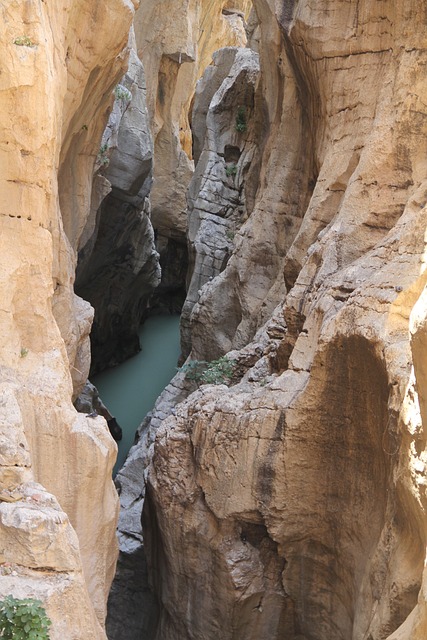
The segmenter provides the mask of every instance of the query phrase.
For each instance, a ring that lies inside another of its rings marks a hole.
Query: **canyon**
[[[51,640],[215,640],[423,640],[427,637],[426,500],[427,343],[426,242],[427,168],[427,11],[422,2],[382,0],[109,0],[63,0],[60,7],[46,0],[6,0],[1,7],[0,107],[1,325],[0,356],[0,597],[39,598],[51,620]],[[108,408],[80,403],[89,378],[139,352],[140,322],[159,313],[181,313],[181,368],[140,423],[132,449],[112,482],[117,447],[107,427]]]

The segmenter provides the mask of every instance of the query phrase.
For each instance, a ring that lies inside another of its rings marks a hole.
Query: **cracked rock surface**
[[[191,338],[193,353],[208,359],[226,353],[241,364],[251,351],[259,357],[234,386],[203,386],[162,422],[153,445],[144,509],[144,538],[149,568],[160,607],[158,640],[293,638],[300,640],[422,640],[427,634],[426,582],[424,573],[426,540],[424,368],[422,361],[425,329],[426,115],[424,8],[415,2],[404,6],[389,2],[300,2],[255,2],[261,70],[253,118],[262,135],[259,186],[253,210],[236,235],[233,252],[223,272],[200,290]],[[278,304],[281,315],[281,332],[267,321]],[[270,347],[256,350],[263,323]]]

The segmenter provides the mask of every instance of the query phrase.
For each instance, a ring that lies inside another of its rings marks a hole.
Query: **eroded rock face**
[[[53,495],[49,494],[42,486],[31,481],[12,491],[1,491],[0,496],[1,503],[0,512],[1,539],[4,546],[1,555],[1,595],[13,594],[17,598],[33,597],[40,600],[45,604],[47,614],[51,621],[50,638],[58,640],[62,637],[88,638],[105,638],[101,625],[94,615],[82,569],[79,544],[75,531]],[[79,610],[79,616],[74,613]]]
[[[233,248],[234,236],[250,213],[251,202],[247,203],[246,180],[252,163],[256,164],[258,151],[256,132],[253,125],[254,94],[259,73],[258,54],[249,49],[226,48],[215,52],[212,66],[208,68],[197,86],[192,119],[195,142],[196,169],[189,186],[188,199],[188,235],[190,261],[187,294],[181,317],[181,339],[183,355],[187,357],[191,350],[191,338],[196,333],[197,311],[193,307],[203,294],[202,287],[224,270]],[[223,330],[230,332],[234,329],[229,312],[228,322],[223,322]],[[216,353],[204,353],[207,360],[215,358]],[[256,185],[250,184],[249,193],[256,191]],[[200,355],[194,352],[195,359]],[[233,306],[229,299],[229,308]]]
[[[103,135],[97,158],[90,215],[80,243],[79,260],[76,282],[76,291],[95,308],[95,314],[91,337],[92,374],[118,363],[140,351],[138,331],[151,294],[160,282],[159,255],[156,250],[150,216],[150,204],[148,198],[152,182],[153,145],[146,105],[145,71],[136,53],[136,45],[132,31],[130,41],[131,47],[128,71],[114,90],[115,100],[114,107]]]
[[[1,369],[0,472],[2,561],[12,561],[12,573],[1,576],[0,594],[41,597],[53,622],[51,638],[104,638],[105,603],[116,561],[115,523],[117,516],[117,496],[110,476],[117,450],[103,418],[90,419],[76,413],[71,400],[79,394],[89,371],[89,333],[92,315],[89,305],[78,299],[73,292],[75,253],[89,210],[91,175],[110,104],[111,91],[125,70],[129,29],[137,3],[126,0],[108,0],[101,11],[94,3],[84,0],[65,0],[59,8],[51,3],[3,3],[0,9],[2,32],[0,164],[1,168],[0,209],[0,287],[2,303],[0,353]],[[11,536],[22,543],[9,548],[6,542]]]
[[[138,50],[147,75],[147,103],[152,124],[155,144],[155,159],[154,182],[151,198],[153,209],[153,224],[163,235],[175,237],[179,234],[184,238],[186,230],[186,192],[193,170],[190,127],[188,117],[196,83],[210,63],[214,51],[224,46],[241,46],[246,44],[246,35],[244,27],[244,17],[248,14],[252,3],[248,0],[237,0],[232,3],[221,0],[197,2],[193,0],[143,0],[135,18],[135,28]]]
[[[311,2],[290,3],[256,2],[260,35],[261,79],[254,115],[265,134],[259,189],[254,210],[235,238],[235,248],[225,270],[203,289],[197,316],[206,331],[193,333],[193,350],[201,357],[246,345],[280,301],[285,334],[270,329],[271,349],[264,345],[257,361],[234,387],[206,387],[189,397],[159,428],[148,478],[144,528],[150,569],[161,608],[157,639],[170,640],[193,638],[336,640],[421,640],[426,634],[425,542],[426,538],[424,399],[425,240],[427,188],[425,163],[427,141],[426,112],[424,9],[419,4]],[[223,338],[231,300],[238,321],[226,344]],[[229,355],[239,361],[251,346]]]
[[[148,200],[142,210],[116,196],[114,190],[102,203],[100,209],[100,221],[95,245],[89,262],[78,283],[78,291],[81,296],[89,300],[96,310],[94,323],[91,335],[92,357],[92,374],[109,366],[113,366],[138,352],[140,348],[138,334],[142,317],[151,294],[160,281],[159,255],[156,250],[154,242],[154,234],[149,215],[149,205]]]
[[[249,14],[252,4],[251,0],[237,0],[233,2],[222,0],[143,0],[135,17],[135,30],[139,56],[143,62],[147,78],[147,102],[154,142],[154,181],[150,198],[152,206],[152,220],[156,233],[156,242],[162,265],[167,265],[161,287],[153,303],[155,308],[181,310],[185,295],[186,282],[185,275],[188,263],[186,234],[187,226],[187,207],[186,192],[194,170],[192,154],[192,139],[189,120],[196,83],[211,62],[213,52],[224,46],[242,46],[246,45],[245,19]],[[174,300],[166,299],[171,294]]]

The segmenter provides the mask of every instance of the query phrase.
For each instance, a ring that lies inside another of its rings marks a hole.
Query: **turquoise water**
[[[97,388],[104,403],[120,425],[123,431],[123,437],[119,444],[119,451],[114,473],[122,466],[129,450],[133,443],[136,430],[145,416],[152,408],[157,398],[176,372],[177,361],[180,354],[179,337],[179,315],[173,316],[155,316],[147,319],[139,333],[142,352],[118,366],[95,376],[91,381]]]

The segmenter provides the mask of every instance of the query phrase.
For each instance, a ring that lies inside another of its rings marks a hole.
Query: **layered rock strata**
[[[255,2],[260,28],[261,84],[256,100],[257,120],[266,136],[256,204],[250,217],[237,234],[234,251],[224,271],[204,288],[197,313],[205,332],[192,332],[193,349],[201,358],[246,345],[281,300],[284,333],[277,345],[276,330],[254,364],[234,387],[202,387],[165,420],[157,433],[148,480],[144,522],[149,564],[161,610],[156,638],[164,640],[191,638],[276,638],[364,640],[421,640],[427,633],[426,585],[424,572],[426,532],[423,338],[425,321],[426,114],[424,9],[418,4],[311,2],[290,3]],[[232,308],[235,328],[225,342],[223,322]],[[256,352],[257,339],[240,352],[230,354],[238,363],[249,350]]]
[[[1,596],[11,593],[18,597],[29,596],[41,597],[53,622],[50,638],[106,638],[103,630],[106,600],[116,561],[115,525],[117,514],[117,496],[110,476],[117,449],[102,418],[91,419],[77,413],[71,404],[86,380],[89,368],[89,334],[93,311],[73,293],[75,254],[88,216],[93,166],[114,88],[126,67],[128,34],[137,2],[126,0],[108,0],[101,9],[87,0],[64,0],[60,11],[51,3],[3,3],[0,9],[2,30],[0,163],[1,169],[0,208],[1,230],[0,284],[2,305],[1,322],[0,518]]]

